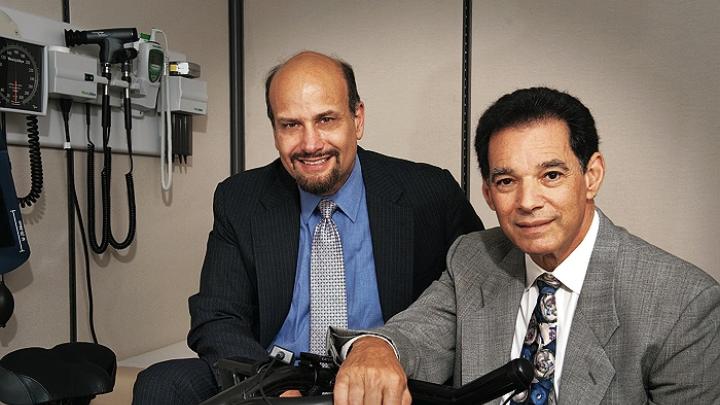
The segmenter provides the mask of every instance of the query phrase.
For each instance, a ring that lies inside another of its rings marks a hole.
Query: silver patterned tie
[[[558,318],[555,294],[561,283],[550,273],[544,273],[535,280],[539,293],[536,305],[530,318],[525,340],[521,352],[521,357],[525,358],[533,364],[535,375],[531,384],[530,389],[516,395],[512,398],[511,405],[527,404],[540,405],[556,405],[556,397],[554,387],[555,359],[556,349],[557,323]]]
[[[310,283],[310,352],[317,354],[326,354],[326,337],[328,326],[347,327],[347,310],[345,286],[345,275],[341,239],[332,215],[338,206],[331,200],[322,199],[317,207],[321,215],[321,219],[314,231],[311,250]]]

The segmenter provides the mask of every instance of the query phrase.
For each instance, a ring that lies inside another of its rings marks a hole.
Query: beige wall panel
[[[173,190],[166,196],[161,191],[158,158],[135,156],[134,170],[138,225],[136,242],[126,251],[108,253],[90,258],[94,294],[96,329],[100,342],[112,348],[120,359],[185,339],[189,326],[187,298],[197,290],[200,270],[212,217],[212,194],[217,183],[229,174],[228,12],[226,0],[139,1],[74,0],[70,3],[72,24],[89,29],[112,27],[136,27],[144,33],[158,27],[168,34],[170,48],[183,53],[202,65],[202,78],[208,82],[208,117],[194,118],[194,142],[193,155],[187,167],[175,168]],[[0,330],[0,355],[26,346],[49,346],[68,340],[67,211],[64,151],[44,149],[45,189],[38,206],[23,211],[32,252],[29,262],[6,276],[6,282],[15,294],[16,309],[8,327]],[[116,155],[113,164],[113,225],[117,238],[122,238],[127,228],[127,207],[123,175],[128,167],[126,155]],[[1,5],[62,20],[61,1],[3,1]],[[81,245],[78,239],[77,247],[78,259],[79,339],[90,340]],[[25,193],[29,185],[27,149],[12,147],[11,156],[18,193]],[[85,204],[85,152],[76,152],[76,178],[83,212]],[[80,108],[75,108],[71,120],[83,120]],[[158,135],[135,133],[136,137]]]
[[[268,69],[299,51],[309,49],[339,56],[354,66],[360,96],[366,103],[365,137],[360,142],[361,146],[387,154],[430,163],[449,169],[459,180],[460,173],[461,59],[462,1],[408,0],[381,1],[317,0],[292,1],[276,0],[249,0],[245,2],[246,128],[247,168],[265,165],[277,157],[272,138],[272,130],[266,115],[264,99],[264,80]]]
[[[521,87],[544,85],[568,91],[581,99],[594,114],[607,164],[607,174],[598,204],[614,221],[647,240],[696,264],[720,280],[720,248],[720,219],[717,193],[720,188],[720,115],[718,109],[720,98],[720,54],[716,51],[720,38],[720,3],[714,0],[679,1],[551,1],[537,2],[514,0],[505,2],[479,1],[473,2],[473,118],[475,122],[487,106],[501,95]],[[471,185],[472,201],[484,220],[492,216],[482,198],[479,170],[474,168]]]
[[[0,6],[8,7],[28,13],[60,21],[62,21],[63,12],[62,5],[62,1],[22,0],[0,0]]]

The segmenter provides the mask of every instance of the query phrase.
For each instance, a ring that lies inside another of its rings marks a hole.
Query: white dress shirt
[[[562,283],[555,293],[555,297],[558,317],[557,322],[554,385],[555,397],[559,398],[560,389],[559,384],[562,372],[564,357],[572,321],[599,229],[599,216],[595,211],[591,225],[583,240],[573,252],[553,270],[552,275]],[[516,320],[515,332],[511,348],[511,359],[519,358],[527,330],[529,320],[536,305],[539,292],[534,280],[546,271],[537,265],[529,255],[525,254],[526,274],[526,287],[522,296]],[[503,403],[511,394],[503,396]]]

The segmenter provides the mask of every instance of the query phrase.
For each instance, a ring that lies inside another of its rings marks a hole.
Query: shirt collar
[[[595,212],[589,229],[583,240],[576,248],[563,262],[558,265],[552,273],[564,286],[572,292],[579,294],[581,290],[587,270],[591,255],[596,241],[599,228],[599,215]],[[526,274],[526,289],[529,289],[540,275],[546,271],[536,264],[527,253],[525,254]]]
[[[304,224],[308,223],[317,206],[322,199],[330,199],[335,202],[339,210],[345,214],[353,223],[357,217],[360,206],[361,198],[364,193],[364,186],[360,161],[356,154],[354,165],[350,175],[346,181],[334,195],[323,196],[310,193],[298,187],[300,195],[301,215],[301,220]]]

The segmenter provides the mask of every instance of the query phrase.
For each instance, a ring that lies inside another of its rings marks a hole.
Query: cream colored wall
[[[473,2],[473,116],[476,121],[484,109],[499,96],[520,87],[545,85],[565,90],[579,97],[590,109],[595,117],[607,166],[607,175],[597,203],[613,221],[657,245],[698,265],[720,280],[720,222],[718,192],[720,188],[720,69],[720,53],[716,50],[720,40],[720,3],[715,0],[678,1],[668,0],[577,2],[554,0],[539,2],[510,0],[502,2],[478,1]],[[480,173],[475,169],[471,182],[472,202],[484,220],[492,217],[482,198]]]
[[[147,33],[153,27],[163,29],[168,35],[171,49],[185,53],[192,60],[202,64],[202,78],[208,82],[208,117],[194,118],[194,142],[193,155],[187,168],[175,168],[173,190],[165,199],[161,193],[158,158],[135,157],[135,182],[138,211],[137,241],[126,251],[107,253],[91,260],[95,308],[96,329],[101,343],[109,345],[120,359],[183,339],[189,327],[187,297],[197,290],[199,272],[212,219],[211,204],[215,185],[229,174],[228,12],[226,0],[121,1],[72,0],[71,5],[71,23],[90,29],[131,26]],[[27,346],[49,346],[66,341],[69,335],[68,320],[66,186],[64,153],[58,150],[42,149],[46,187],[38,206],[23,211],[32,253],[29,263],[6,275],[6,282],[14,293],[16,306],[15,314],[6,328],[0,330],[0,356],[10,351]],[[114,220],[113,227],[121,234],[126,228],[126,201],[123,175],[127,169],[126,156],[115,157],[113,182]],[[32,0],[1,0],[0,5],[62,21],[62,1]],[[10,147],[17,193],[25,193],[28,187],[27,148]],[[84,272],[80,244],[78,240],[79,316],[80,340],[89,340],[86,311]],[[76,174],[82,208],[85,200],[84,185],[85,155],[76,153]],[[82,114],[75,114],[70,119],[82,120]],[[135,136],[157,136],[136,133]]]

